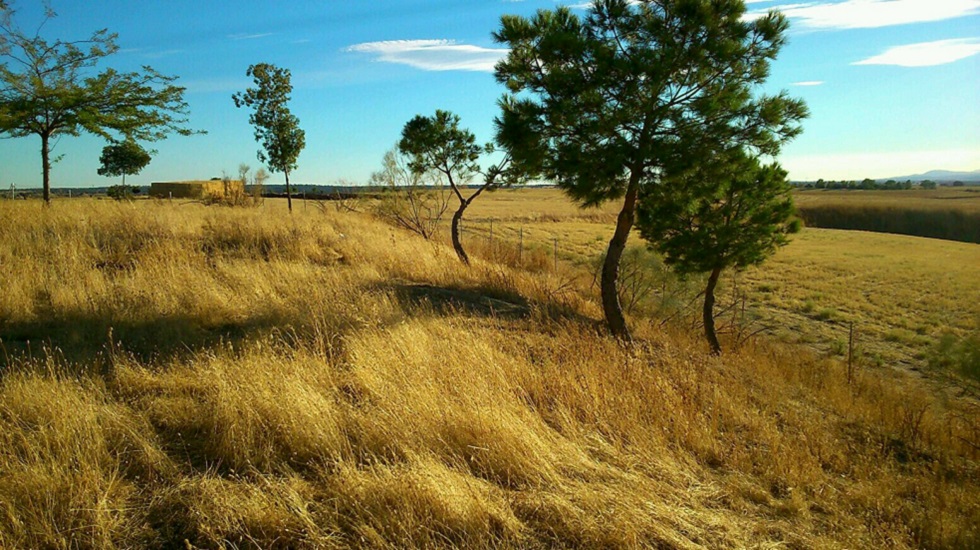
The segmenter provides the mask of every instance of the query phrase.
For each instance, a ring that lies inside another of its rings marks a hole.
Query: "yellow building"
[[[227,199],[244,195],[245,191],[244,183],[239,180],[202,180],[198,181],[166,182],[152,182],[149,193],[151,197],[166,198],[211,199]]]

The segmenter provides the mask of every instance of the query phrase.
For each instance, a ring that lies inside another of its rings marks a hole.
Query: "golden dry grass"
[[[710,357],[699,340],[652,320],[635,319],[639,345],[627,350],[598,330],[594,295],[567,284],[571,265],[527,271],[478,258],[464,269],[444,244],[423,241],[358,214],[299,208],[289,217],[278,200],[251,211],[143,201],[132,203],[57,201],[47,210],[34,203],[0,203],[0,336],[5,351],[0,391],[0,548],[228,547],[237,548],[451,547],[456,548],[971,548],[980,540],[977,405],[932,391],[918,381],[883,371],[863,371],[848,385],[841,362],[760,339],[722,358]]]

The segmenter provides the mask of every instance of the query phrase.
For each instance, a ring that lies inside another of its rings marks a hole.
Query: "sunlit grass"
[[[602,250],[609,226],[600,220],[562,219],[566,206],[527,230],[529,256],[513,256],[509,234],[494,248],[474,229],[471,244],[480,253],[467,269],[444,243],[424,241],[359,214],[298,205],[291,217],[276,200],[254,210],[147,201],[132,203],[57,200],[48,210],[35,203],[0,202],[0,341],[4,350],[0,386],[0,548],[27,548],[219,547],[260,548],[402,547],[515,548],[972,547],[980,535],[980,486],[976,466],[980,427],[974,402],[936,393],[927,384],[884,371],[861,369],[849,384],[843,361],[758,338],[717,359],[686,326],[635,317],[638,346],[627,350],[602,332],[586,263],[590,249]],[[788,303],[797,300],[790,273],[748,285]],[[557,270],[549,254],[564,222],[581,252],[560,252]],[[814,287],[799,294],[844,316],[851,310],[829,303],[837,288]],[[819,250],[823,232],[806,232],[795,245]]]

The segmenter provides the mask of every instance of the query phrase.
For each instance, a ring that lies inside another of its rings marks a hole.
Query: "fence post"
[[[519,236],[519,266],[523,266],[523,228],[521,226]]]
[[[555,238],[553,239],[554,245],[554,271],[557,272],[558,270],[558,240],[559,239]]]

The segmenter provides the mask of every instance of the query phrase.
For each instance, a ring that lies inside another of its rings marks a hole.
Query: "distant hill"
[[[946,181],[980,182],[980,170],[976,170],[968,172],[941,170],[933,170],[922,174],[899,176],[888,178],[879,178],[879,180],[887,180],[904,181],[908,180],[915,181],[919,181],[930,180],[939,182]]]

